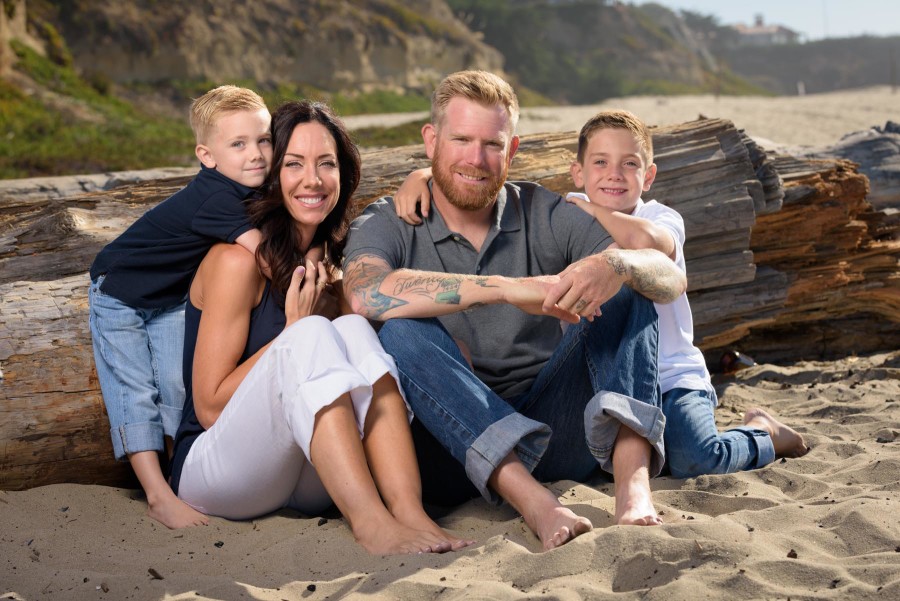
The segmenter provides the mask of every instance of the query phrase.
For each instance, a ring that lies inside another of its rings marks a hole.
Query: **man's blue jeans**
[[[599,464],[605,471],[612,472],[611,454],[620,425],[624,424],[649,440],[653,450],[651,476],[660,472],[664,461],[663,432],[665,420],[660,409],[657,362],[657,315],[651,302],[626,287],[602,307],[603,316],[568,328],[551,359],[545,364],[527,394],[503,400],[480,381],[471,370],[454,340],[436,319],[393,319],[386,322],[379,333],[384,348],[396,359],[405,393],[418,421],[464,467],[468,478],[484,498],[495,501],[497,496],[487,487],[488,478],[512,450],[539,481],[566,479],[585,481]],[[426,463],[419,465],[423,473],[433,468]]]
[[[662,409],[666,417],[665,442],[668,464],[672,476],[679,478],[689,478],[704,474],[724,474],[762,467],[775,460],[775,452],[771,438],[767,432],[745,426],[736,427],[720,434],[717,429],[714,416],[715,400],[705,391],[676,388],[662,394]]]

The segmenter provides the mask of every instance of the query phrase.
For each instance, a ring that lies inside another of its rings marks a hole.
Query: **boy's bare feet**
[[[171,529],[176,529],[203,525],[207,525],[209,520],[208,516],[196,510],[180,499],[169,489],[168,494],[162,493],[160,497],[151,499],[148,495],[148,506],[147,515]]]
[[[761,408],[753,408],[746,412],[744,419],[745,425],[768,432],[771,436],[776,456],[796,458],[805,455],[809,450],[801,434],[777,420]]]

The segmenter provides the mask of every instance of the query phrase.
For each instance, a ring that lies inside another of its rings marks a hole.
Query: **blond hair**
[[[578,137],[577,162],[583,163],[589,139],[595,132],[605,129],[625,129],[633,134],[641,150],[641,155],[647,166],[653,162],[653,149],[651,136],[645,123],[631,112],[624,110],[606,110],[599,113],[590,118],[581,129]]]
[[[218,119],[226,113],[245,110],[249,111],[268,110],[264,100],[255,92],[249,89],[230,85],[222,85],[207,92],[192,102],[190,109],[190,124],[198,144],[205,144]]]
[[[514,133],[519,117],[519,104],[515,93],[510,84],[498,76],[490,72],[475,70],[458,71],[448,76],[437,86],[432,96],[431,120],[434,127],[440,127],[448,104],[455,97],[462,97],[486,106],[500,105],[507,111],[511,125],[511,129]]]

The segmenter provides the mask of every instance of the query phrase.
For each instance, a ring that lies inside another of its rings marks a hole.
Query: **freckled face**
[[[317,227],[335,207],[340,193],[340,175],[336,144],[333,137],[326,127],[316,121],[297,125],[292,132],[280,173],[280,182],[285,206],[296,223],[305,239],[310,240]]]
[[[595,132],[590,136],[584,156],[584,164],[574,163],[572,167],[572,176],[576,186],[583,187],[591,202],[615,211],[632,212],[643,192],[649,191],[656,174],[656,165],[646,165],[638,141],[629,130],[618,128],[605,128]]]
[[[450,99],[441,122],[437,126],[427,125],[424,131],[427,153],[432,160],[433,177],[439,193],[443,194],[450,203],[459,208],[467,210],[478,210],[489,206],[495,199],[500,189],[506,180],[509,166],[518,144],[518,139],[513,136],[509,116],[505,108],[498,106],[489,107],[461,97]]]

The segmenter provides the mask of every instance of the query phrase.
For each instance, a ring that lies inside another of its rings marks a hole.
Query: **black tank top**
[[[192,393],[192,366],[200,320],[202,312],[187,301],[185,312],[185,332],[183,362],[183,375],[186,395],[181,422],[174,441],[174,451],[171,464],[171,485],[173,490],[177,495],[183,464],[194,441],[205,429],[200,425],[195,412]],[[239,362],[243,362],[276,337],[283,331],[286,321],[285,313],[278,301],[278,293],[271,289],[271,282],[267,280],[260,303],[251,312],[250,325],[247,342]]]

